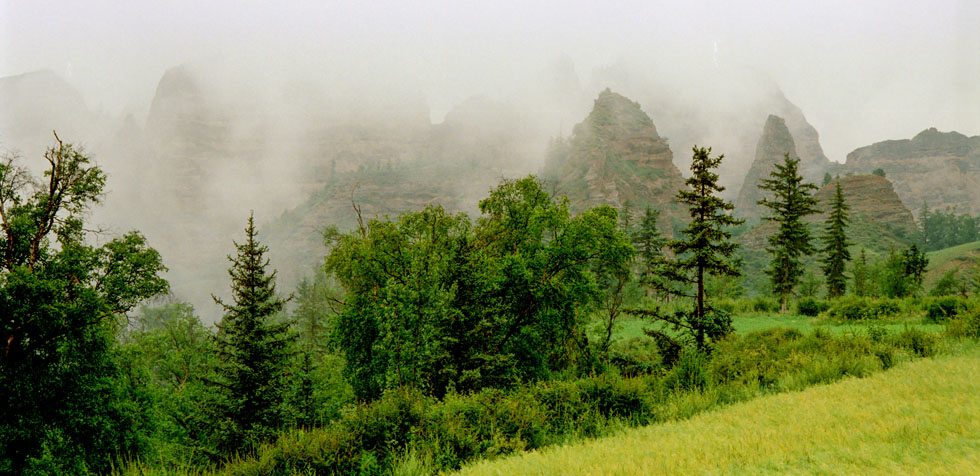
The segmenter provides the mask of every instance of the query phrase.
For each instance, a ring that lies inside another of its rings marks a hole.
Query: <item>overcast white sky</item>
[[[86,0],[82,1],[0,0],[0,77],[45,68],[64,75],[83,92],[91,108],[115,114],[125,111],[145,112],[160,77],[167,68],[184,62],[234,56],[265,60],[273,73],[299,63],[355,78],[397,75],[416,81],[424,91],[436,120],[451,106],[476,93],[503,95],[560,56],[571,58],[585,83],[594,68],[631,58],[665,58],[667,64],[712,62],[717,54],[725,62],[755,68],[771,76],[818,130],[828,157],[839,160],[856,147],[891,138],[907,138],[930,126],[980,135],[980,5],[978,0],[899,1],[773,0],[698,2],[659,1],[548,2],[514,1],[310,1],[306,2]]]

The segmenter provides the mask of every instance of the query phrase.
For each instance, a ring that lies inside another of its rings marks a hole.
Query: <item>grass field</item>
[[[757,399],[700,415],[689,420],[625,431],[617,436],[476,464],[456,474],[471,476],[496,475],[641,475],[676,474],[745,475],[775,474],[948,475],[980,474],[980,378],[980,348],[975,343],[951,356],[916,361],[864,379],[850,379],[838,383]]]
[[[811,332],[817,328],[834,335],[851,335],[866,332],[867,324],[859,322],[836,322],[817,317],[810,317],[790,314],[784,315],[769,313],[753,313],[733,316],[733,325],[736,333],[743,334],[778,327],[792,328],[805,332]],[[897,318],[875,322],[892,333],[901,332],[906,326],[914,327],[927,332],[940,332],[944,327],[940,324],[926,322],[918,318]],[[642,319],[627,317],[616,323],[616,337],[627,338],[643,336],[643,328],[650,327],[650,322]]]

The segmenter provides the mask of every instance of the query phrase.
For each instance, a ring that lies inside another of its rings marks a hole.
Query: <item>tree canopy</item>
[[[83,222],[86,211],[99,202],[106,180],[104,173],[81,151],[55,137],[58,143],[44,154],[49,168],[37,180],[11,156],[0,161],[0,338],[3,347],[0,356],[0,452],[0,474],[83,474],[108,471],[113,455],[136,451],[133,427],[139,419],[114,385],[119,371],[109,352],[119,316],[142,300],[168,291],[168,284],[159,274],[165,270],[159,255],[138,232],[132,232],[98,247],[89,244]]]
[[[609,206],[596,207],[573,217],[565,199],[551,197],[533,176],[518,180],[506,180],[479,203],[482,216],[473,223],[465,214],[452,215],[436,205],[395,219],[374,219],[352,233],[331,235],[332,248],[325,264],[347,291],[336,325],[338,345],[347,354],[347,374],[360,398],[375,398],[386,388],[412,386],[439,397],[452,388],[464,392],[488,386],[506,386],[522,380],[546,376],[549,371],[567,367],[578,353],[589,352],[590,344],[582,326],[585,311],[599,305],[604,295],[595,273],[600,262],[605,269],[627,268],[634,252],[625,233],[617,225],[617,212]]]

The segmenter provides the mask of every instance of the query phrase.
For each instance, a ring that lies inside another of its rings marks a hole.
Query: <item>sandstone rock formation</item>
[[[870,221],[891,231],[899,237],[908,240],[912,239],[916,231],[916,224],[910,211],[899,198],[891,182],[885,177],[870,174],[841,177],[827,184],[815,194],[821,214],[814,216],[809,220],[823,224],[828,217],[836,187],[836,183],[839,179],[846,204],[851,208],[849,212],[852,223]]]
[[[757,202],[765,196],[763,191],[759,187],[763,179],[768,179],[776,164],[783,162],[786,154],[793,158],[799,159],[794,139],[782,118],[771,114],[767,120],[757,144],[754,160],[745,177],[735,203],[735,212],[736,216],[752,219],[760,218],[767,211]]]
[[[980,136],[968,137],[957,132],[941,132],[933,127],[918,134],[910,140],[890,140],[857,149],[847,155],[846,169],[858,173],[869,173],[878,168],[882,169],[895,186],[895,190],[906,206],[917,213],[924,204],[933,209],[955,208],[958,213],[980,214]]]
[[[570,138],[553,143],[543,176],[556,184],[557,191],[568,196],[574,208],[582,209],[601,204],[621,207],[628,202],[637,209],[649,205],[660,210],[667,216],[681,218],[684,214],[673,201],[679,189],[684,188],[684,180],[673,161],[673,154],[665,138],[660,137],[650,117],[634,102],[607,89],[599,95],[589,116],[575,127]]]

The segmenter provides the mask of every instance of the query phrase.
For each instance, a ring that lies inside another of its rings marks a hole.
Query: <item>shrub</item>
[[[811,317],[816,316],[820,313],[827,310],[829,308],[829,304],[825,301],[810,297],[806,297],[797,301],[797,313],[801,315]]]
[[[614,344],[609,355],[609,363],[618,369],[621,375],[628,377],[633,377],[641,375],[647,375],[662,371],[662,361],[656,341],[649,338],[631,338]]]
[[[702,390],[710,383],[709,373],[707,366],[708,360],[705,354],[694,349],[685,348],[681,353],[677,362],[666,377],[665,385],[668,388],[676,390]]]
[[[895,344],[899,347],[907,350],[916,356],[925,357],[930,357],[935,355],[938,342],[936,336],[915,328],[906,327],[903,332],[895,337]]]
[[[961,313],[948,321],[946,325],[946,334],[953,337],[980,338],[980,309],[974,309]]]
[[[852,296],[848,296],[835,301],[828,309],[829,314],[832,318],[844,320],[871,320],[889,317],[894,315],[900,311],[899,303],[891,299],[875,299],[863,297]]]
[[[751,304],[752,310],[756,312],[775,312],[779,310],[780,306],[778,302],[774,299],[761,297],[757,297],[752,299]]]
[[[930,322],[941,323],[946,322],[961,312],[966,309],[966,303],[961,299],[954,297],[942,297],[935,299],[931,299],[924,301],[926,309],[926,317]]]

